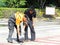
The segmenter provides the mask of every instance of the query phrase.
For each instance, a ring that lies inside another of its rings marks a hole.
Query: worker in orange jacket
[[[11,15],[8,21],[8,27],[9,31],[8,40],[9,43],[13,43],[12,39],[12,35],[14,31],[14,26],[16,28],[17,34],[17,41],[20,42],[24,42],[18,39],[21,37],[20,34],[20,26],[21,22],[25,21],[24,22],[26,21],[26,18],[25,18],[23,13],[19,12],[14,13],[16,14]]]

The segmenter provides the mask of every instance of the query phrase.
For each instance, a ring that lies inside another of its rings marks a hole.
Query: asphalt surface
[[[12,44],[7,42],[8,32],[9,34],[8,26],[0,26],[0,45],[60,45],[60,22],[58,21],[35,21],[34,24],[34,26],[36,34],[36,40],[35,41],[31,41],[22,43],[18,43],[16,40],[16,31],[15,29],[12,37],[13,39],[13,43]],[[1,21],[0,19],[0,24],[2,24],[2,23],[7,25],[7,21],[3,21],[5,20]],[[24,30],[22,25],[22,35],[24,39]],[[29,38],[31,38],[30,35],[30,29],[28,29]]]

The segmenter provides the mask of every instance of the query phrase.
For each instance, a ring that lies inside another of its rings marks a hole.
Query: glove
[[[23,36],[19,36],[19,39],[23,38]]]

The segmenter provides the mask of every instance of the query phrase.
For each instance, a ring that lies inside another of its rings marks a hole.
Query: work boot
[[[23,43],[23,41],[18,39],[17,40],[18,43]]]
[[[8,41],[9,43],[13,43],[13,41],[9,40]]]

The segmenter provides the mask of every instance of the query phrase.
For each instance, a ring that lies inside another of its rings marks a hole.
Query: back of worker
[[[17,12],[9,17],[9,20],[8,20],[8,29],[9,29],[8,42],[12,43],[13,41],[12,41],[12,35],[14,31],[14,27],[16,28],[16,31],[18,27],[17,26],[20,26],[20,23],[23,21],[24,14],[20,13],[20,12]],[[18,37],[18,33],[17,33],[17,40],[19,42],[19,37]],[[21,28],[19,27],[21,31]],[[18,31],[17,31],[18,32]],[[20,42],[21,42],[21,41]]]

